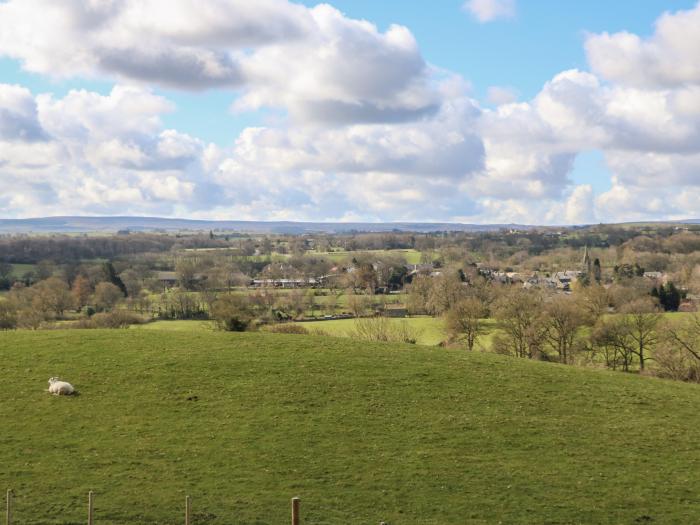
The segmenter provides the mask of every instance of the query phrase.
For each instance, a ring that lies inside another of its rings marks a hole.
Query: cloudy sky
[[[695,0],[590,0],[581,3],[556,0],[338,0],[329,4],[265,0],[0,0],[0,218],[60,215],[146,215],[201,218],[272,220],[505,222],[563,224],[700,217],[700,4]]]

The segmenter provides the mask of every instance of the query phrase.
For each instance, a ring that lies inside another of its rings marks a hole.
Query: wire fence
[[[87,499],[87,525],[95,525],[95,492],[89,491]],[[301,525],[300,503],[301,501],[299,497],[293,497],[291,500],[291,525]],[[6,492],[6,511],[5,516],[6,525],[13,525],[13,505],[14,493],[11,489]],[[184,504],[184,525],[197,525],[192,519],[192,498],[187,494]],[[380,522],[380,525],[388,525],[384,522]]]

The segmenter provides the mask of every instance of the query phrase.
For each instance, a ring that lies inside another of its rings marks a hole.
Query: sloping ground
[[[265,334],[188,333],[127,330],[0,333],[0,376],[4,390],[0,408],[0,489],[15,488],[16,523],[84,523],[86,491],[95,490],[97,524],[181,522],[184,494],[193,496],[194,524],[278,524],[288,522],[289,497],[302,497],[303,523],[463,524],[468,523],[700,523],[700,415],[700,387],[678,383],[427,347],[361,344],[345,339]],[[81,393],[77,398],[55,398],[43,392],[52,374],[72,381]]]

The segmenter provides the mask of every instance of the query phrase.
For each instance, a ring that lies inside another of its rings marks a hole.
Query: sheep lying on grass
[[[54,395],[72,395],[76,393],[74,388],[69,382],[62,381],[57,378],[53,377],[48,380],[49,386],[48,392]]]

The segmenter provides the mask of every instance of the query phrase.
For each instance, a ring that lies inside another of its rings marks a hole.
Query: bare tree
[[[102,311],[108,311],[113,309],[119,301],[123,299],[124,297],[120,289],[114,284],[106,282],[102,282],[96,286],[94,295],[93,297],[96,308]]]
[[[700,362],[700,314],[696,314],[690,316],[680,323],[668,323],[666,332],[670,340],[688,353],[691,357]]]
[[[17,308],[12,301],[6,300],[0,300],[0,330],[8,330],[13,329],[17,327],[18,317],[18,313]]]
[[[88,303],[89,299],[93,292],[92,287],[88,278],[82,275],[78,275],[73,282],[71,293],[73,297],[75,307],[79,309],[86,305]]]
[[[546,326],[542,321],[543,307],[543,301],[541,295],[534,291],[521,289],[507,289],[503,295],[496,301],[494,311],[502,333],[495,341],[497,351],[511,354],[523,358],[535,358],[541,355],[546,335]]]
[[[352,290],[348,290],[348,307],[353,315],[356,317],[360,317],[364,315],[367,311],[369,307],[370,301],[368,297],[364,295],[359,295],[352,293]]]
[[[626,331],[619,321],[617,321],[613,318],[601,318],[593,328],[590,338],[591,345],[593,349],[602,353],[607,367],[616,370],[620,365],[624,371],[628,371],[633,357],[631,350],[633,344],[630,340]]]
[[[600,285],[592,284],[589,286],[580,287],[577,294],[579,299],[579,305],[589,318],[592,325],[607,312],[612,299],[607,289]]]
[[[406,303],[408,311],[412,314],[424,314],[428,313],[428,303],[432,286],[432,279],[426,275],[415,275],[410,285],[407,286]]]
[[[49,278],[36,284],[32,288],[34,292],[32,304],[35,309],[39,311],[52,314],[59,317],[74,304],[73,297],[66,282],[57,277],[49,277]]]
[[[566,364],[572,364],[576,338],[580,331],[580,328],[586,324],[586,318],[579,304],[572,296],[564,295],[557,295],[547,302],[544,311],[547,330],[546,334],[549,345],[557,354],[560,362]]]
[[[651,299],[643,298],[634,301],[625,306],[622,310],[620,318],[623,326],[634,344],[631,351],[638,357],[641,372],[645,369],[645,363],[648,358],[647,352],[655,346],[659,339],[656,329],[661,317],[657,306]]]
[[[180,286],[187,290],[192,290],[196,287],[197,281],[197,271],[198,267],[196,261],[193,259],[188,258],[182,259],[176,264],[176,269],[175,269]]]
[[[468,295],[467,288],[460,278],[458,272],[447,272],[432,278],[432,284],[428,297],[427,310],[433,315],[441,315],[448,311],[450,308]]]
[[[448,331],[452,336],[464,340],[469,351],[473,351],[475,345],[479,337],[485,332],[484,319],[487,315],[488,311],[483,302],[476,297],[467,297],[456,303],[446,314],[446,323]]]

